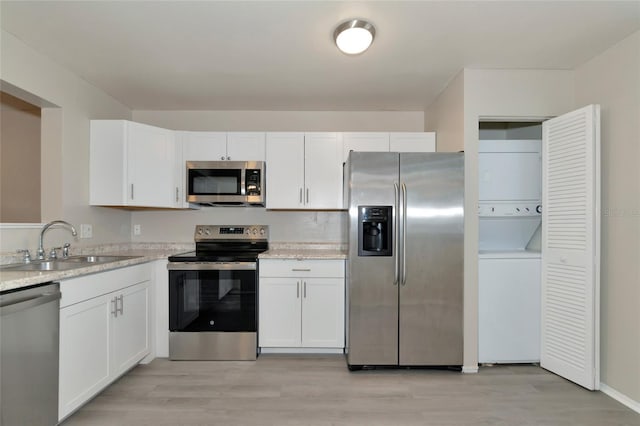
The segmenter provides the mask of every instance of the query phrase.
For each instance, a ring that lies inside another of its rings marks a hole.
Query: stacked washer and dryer
[[[541,139],[500,139],[482,140],[482,130],[479,145],[479,346],[478,359],[480,363],[521,363],[540,362],[541,289],[541,264],[540,241],[542,208],[541,203]],[[532,131],[537,132],[538,128],[534,126]]]

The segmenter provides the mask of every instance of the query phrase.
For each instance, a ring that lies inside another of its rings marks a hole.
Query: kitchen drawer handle
[[[310,269],[302,269],[292,268],[291,270],[295,272],[309,272],[312,270]]]
[[[117,297],[114,297],[111,301],[112,305],[112,309],[111,314],[115,317],[117,317],[118,313],[117,302]]]
[[[121,315],[125,314],[124,313],[124,304],[123,295],[119,295],[116,300],[119,300],[120,302],[120,306],[119,310]],[[117,307],[117,303],[116,301],[116,305]]]
[[[300,186],[299,193],[299,203],[302,204],[303,200],[303,194],[302,196],[303,192],[303,188],[301,187]]]
[[[134,184],[131,184],[131,199],[134,200]]]

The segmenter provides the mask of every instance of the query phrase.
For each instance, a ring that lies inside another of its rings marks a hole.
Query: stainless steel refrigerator
[[[346,201],[349,208],[349,252],[347,272],[347,363],[350,369],[358,369],[364,366],[461,366],[463,362],[463,285],[464,153],[391,153],[351,152],[345,167]]]

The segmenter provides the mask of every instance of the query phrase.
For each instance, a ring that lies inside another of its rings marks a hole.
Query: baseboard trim
[[[613,399],[617,401],[638,413],[640,413],[640,402],[636,401],[614,389],[604,383],[600,383],[600,391],[604,393]]]
[[[462,373],[472,374],[477,373],[478,373],[479,369],[480,368],[476,365],[472,366],[463,366],[462,369]]]

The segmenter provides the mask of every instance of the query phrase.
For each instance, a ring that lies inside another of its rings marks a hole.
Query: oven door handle
[[[193,271],[216,270],[256,270],[256,262],[169,262],[166,268],[170,271]]]

